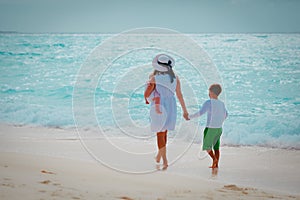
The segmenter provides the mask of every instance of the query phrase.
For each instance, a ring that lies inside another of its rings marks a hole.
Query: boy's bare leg
[[[220,155],[220,151],[218,150],[214,150],[215,154],[215,156],[217,160],[216,168],[218,168],[218,166]]]
[[[207,150],[207,152],[210,156],[212,158],[213,162],[212,166],[209,167],[211,168],[216,168],[218,160],[217,159],[213,151],[211,150]]]

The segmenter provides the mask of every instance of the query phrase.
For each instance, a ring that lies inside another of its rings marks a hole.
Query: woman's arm
[[[149,81],[147,85],[147,87],[144,93],[144,97],[147,98],[150,96],[155,87],[155,80],[154,76],[152,76]]]
[[[176,94],[179,101],[181,105],[183,111],[183,115],[185,119],[188,119],[188,113],[186,107],[185,102],[183,98],[183,96],[181,90],[180,80],[179,79],[177,75],[176,79],[177,83],[176,88]]]

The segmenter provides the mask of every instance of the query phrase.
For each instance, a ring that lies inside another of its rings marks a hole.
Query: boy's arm
[[[206,113],[210,105],[209,106],[209,101],[206,101],[203,105],[199,111],[191,115],[189,115],[189,119],[190,119],[194,118],[199,117],[205,113]]]
[[[189,119],[194,119],[192,118],[200,117],[201,116],[200,111],[197,112],[188,116]]]

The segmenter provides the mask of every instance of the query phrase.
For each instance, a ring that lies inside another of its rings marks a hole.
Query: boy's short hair
[[[218,96],[219,96],[219,95],[222,91],[221,85],[219,84],[212,84],[209,88],[209,90]]]

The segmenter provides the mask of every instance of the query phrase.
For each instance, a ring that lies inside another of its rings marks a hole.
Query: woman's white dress
[[[150,115],[151,121],[151,131],[154,132],[159,132],[167,130],[174,130],[175,128],[177,113],[177,109],[175,95],[176,88],[177,82],[175,78],[172,84],[168,74],[163,74],[165,75],[159,74],[161,75],[155,75],[156,89],[160,96],[160,110],[162,114],[157,113],[155,107],[155,105],[153,101],[151,103]]]

